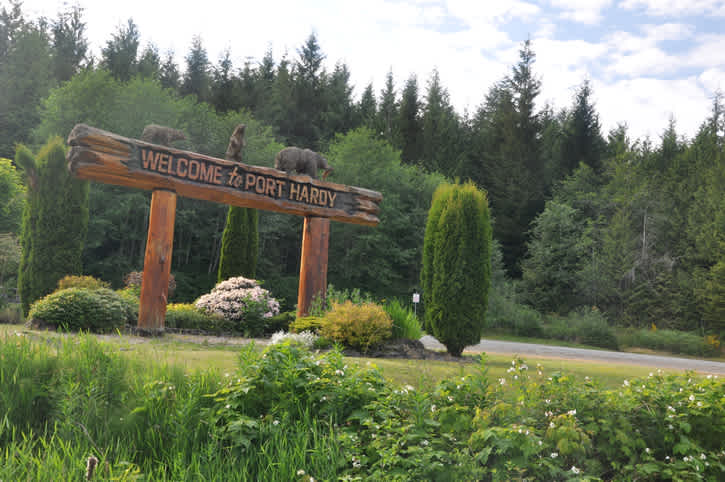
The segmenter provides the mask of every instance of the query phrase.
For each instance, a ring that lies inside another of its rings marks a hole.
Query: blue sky
[[[650,136],[655,142],[673,115],[681,135],[691,138],[710,111],[714,91],[725,88],[725,0],[548,0],[544,1],[416,0],[332,0],[232,2],[224,0],[103,2],[80,0],[79,4],[84,7],[92,49],[96,56],[111,33],[131,16],[138,25],[143,42],[153,42],[163,53],[173,49],[181,65],[194,35],[200,35],[213,63],[217,61],[223,50],[229,48],[238,68],[247,60],[258,61],[270,46],[277,60],[285,53],[292,58],[311,32],[315,32],[326,56],[326,68],[332,69],[336,61],[344,61],[350,68],[356,96],[372,81],[377,92],[382,89],[386,73],[392,69],[398,89],[414,73],[423,89],[433,69],[438,69],[440,77],[458,111],[475,111],[492,84],[505,76],[516,62],[522,41],[530,37],[537,57],[535,72],[543,82],[538,107],[548,103],[558,110],[571,105],[575,89],[586,79],[590,79],[604,132],[626,121],[633,137]],[[63,0],[25,0],[24,9],[32,15],[54,16],[62,8]]]

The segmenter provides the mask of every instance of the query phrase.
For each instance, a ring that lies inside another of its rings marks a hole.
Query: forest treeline
[[[577,87],[569,106],[557,110],[539,99],[542,80],[535,72],[535,46],[526,40],[509,74],[491,86],[482,86],[482,102],[470,113],[457,113],[436,70],[422,82],[414,74],[397,86],[391,69],[383,86],[366,85],[358,99],[353,94],[348,65],[339,61],[328,71],[320,42],[312,33],[293,54],[277,58],[270,49],[260,61],[234,65],[230,50],[211,61],[200,37],[195,36],[181,66],[173,55],[143,41],[132,18],[110,35],[97,58],[90,56],[82,8],[69,7],[52,18],[27,19],[20,2],[10,2],[0,10],[0,157],[13,159],[17,143],[38,146],[54,135],[66,136],[78,121],[138,139],[145,125],[155,123],[180,128],[188,137],[177,146],[223,158],[229,135],[238,122],[247,123],[246,163],[271,166],[276,152],[287,144],[323,151],[336,171],[329,180],[378,190],[384,194],[379,228],[332,223],[328,280],[340,288],[358,288],[381,297],[408,297],[419,285],[423,233],[433,191],[445,179],[470,180],[487,191],[493,220],[494,252],[493,296],[512,296],[544,313],[564,314],[582,307],[598,307],[615,324],[720,331],[725,327],[725,115],[722,95],[714,95],[711,111],[691,140],[677,133],[675,118],[656,140],[630,138],[625,123],[603,134],[588,80]],[[93,182],[90,189],[90,218],[83,262],[85,272],[119,285],[124,274],[142,267],[150,194]],[[178,299],[191,299],[208,290],[215,281],[227,206],[180,198],[177,211],[172,270],[176,277]],[[258,277],[290,306],[296,299],[302,218],[260,211]],[[0,173],[11,188],[1,193],[0,232],[19,233],[18,199],[24,195],[23,180],[9,163]]]

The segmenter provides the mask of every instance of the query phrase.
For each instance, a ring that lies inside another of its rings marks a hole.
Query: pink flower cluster
[[[228,320],[239,321],[244,321],[246,315],[251,312],[262,313],[263,318],[269,318],[279,313],[280,306],[277,300],[272,297],[268,291],[260,287],[256,280],[249,279],[242,277],[233,277],[217,284],[211,292],[200,297],[195,303],[196,307],[210,313],[218,314]]]

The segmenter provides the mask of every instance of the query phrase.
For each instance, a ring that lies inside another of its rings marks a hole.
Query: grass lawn
[[[240,346],[236,344],[218,344],[190,342],[173,335],[139,342],[137,337],[123,336],[106,336],[109,346],[116,346],[120,352],[128,356],[159,363],[179,366],[189,371],[215,370],[222,373],[231,372],[237,367]],[[479,362],[469,355],[465,355],[472,361],[468,363],[425,360],[364,358],[349,357],[349,362],[359,365],[372,365],[378,368],[384,376],[401,385],[408,384],[418,387],[433,388],[440,380],[466,375],[479,369]],[[656,369],[647,367],[618,364],[600,364],[591,362],[530,357],[524,359],[530,368],[529,376],[538,376],[537,365],[541,366],[542,376],[550,376],[556,372],[582,380],[587,376],[598,381],[605,387],[620,386],[625,379],[647,375]],[[494,380],[504,376],[511,365],[512,355],[487,354],[485,365],[489,370],[490,377]],[[43,339],[64,336],[51,332],[28,330],[23,325],[0,325],[0,336],[12,336],[17,332]],[[676,373],[673,369],[665,373]]]

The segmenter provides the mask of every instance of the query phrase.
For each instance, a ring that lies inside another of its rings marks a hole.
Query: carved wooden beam
[[[68,155],[69,169],[79,178],[146,190],[163,189],[173,191],[182,196],[242,207],[248,207],[306,216],[319,216],[342,222],[372,226],[377,226],[382,194],[371,190],[318,180],[302,175],[293,175],[271,168],[254,166],[127,138],[83,124],[77,124],[67,138],[71,149]]]

